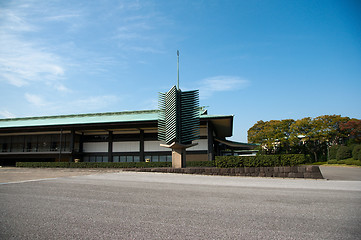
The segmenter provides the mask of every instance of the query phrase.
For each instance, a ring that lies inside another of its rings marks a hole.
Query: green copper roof
[[[134,111],[116,112],[104,113],[82,114],[68,115],[48,116],[36,117],[20,118],[16,118],[0,119],[0,129],[8,128],[21,127],[51,126],[62,125],[92,124],[103,123],[139,122],[152,121],[157,121],[159,110],[145,110],[143,111]],[[213,118],[226,117],[228,116],[201,115],[201,119],[204,118]],[[205,113],[206,111],[201,110]]]
[[[147,111],[118,112],[104,113],[85,114],[69,115],[49,116],[37,117],[21,118],[5,119],[0,119],[0,128],[19,127],[43,126],[62,125],[84,124],[105,123],[123,122],[142,121],[150,121],[158,119],[158,110],[149,110]]]

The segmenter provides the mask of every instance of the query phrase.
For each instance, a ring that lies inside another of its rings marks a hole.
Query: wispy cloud
[[[237,76],[214,76],[216,77],[212,77],[201,80],[199,84],[200,93],[200,97],[203,99],[209,98],[210,97],[217,92],[234,91],[234,90],[243,89],[249,86],[249,81],[245,79],[241,78]]]
[[[101,111],[103,109],[111,105],[115,104],[118,100],[119,98],[113,95],[104,95],[100,96],[93,96],[75,100],[71,104],[71,108],[75,108],[77,112]]]
[[[7,110],[1,110],[0,113],[1,118],[15,118],[16,116],[16,115],[12,113]]]
[[[65,67],[62,61],[61,57],[49,50],[51,47],[49,46],[40,39],[32,38],[28,37],[28,34],[36,34],[40,31],[41,27],[31,22],[31,11],[26,6],[20,6],[9,9],[2,9],[5,13],[0,19],[2,23],[0,26],[0,81],[4,81],[9,84],[20,87],[36,82],[61,82],[65,72]]]
[[[27,101],[27,102],[36,107],[41,107],[49,105],[43,98],[42,96],[33,94],[26,93],[24,96]]]
[[[33,109],[33,112],[29,115],[52,115],[61,114],[80,113],[95,112],[99,112],[103,111],[110,106],[116,105],[120,101],[119,97],[112,95],[102,95],[87,97],[83,97],[75,99],[66,99],[68,100],[61,99],[57,99],[57,96],[45,96],[39,94],[25,93],[24,97],[30,109]],[[5,111],[0,111],[0,115],[5,115],[8,113]]]
[[[126,51],[156,53],[163,53],[162,47],[166,37],[159,34],[159,29],[171,24],[171,21],[155,10],[152,4],[142,2],[142,4],[138,3],[134,5],[130,3],[127,7],[120,9],[122,16],[119,20],[119,26],[112,37],[118,41],[118,46],[122,51]]]
[[[64,66],[58,56],[41,48],[33,43],[23,41],[15,36],[4,33],[0,37],[0,75],[1,79],[15,86],[20,87],[35,81],[41,81],[45,82],[50,81],[60,81],[65,72]]]

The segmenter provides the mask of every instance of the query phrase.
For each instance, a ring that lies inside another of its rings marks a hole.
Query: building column
[[[210,161],[214,160],[215,156],[214,155],[214,148],[213,131],[213,127],[212,123],[208,121],[207,124],[207,139],[208,145],[207,150],[208,160]]]
[[[69,162],[72,162],[74,159],[74,154],[75,138],[75,130],[73,130],[75,129],[71,130],[70,141],[70,157]]]
[[[144,145],[144,130],[140,130],[140,162],[144,162],[145,160]]]
[[[113,162],[113,132],[111,131],[109,131],[108,136],[108,162]]]

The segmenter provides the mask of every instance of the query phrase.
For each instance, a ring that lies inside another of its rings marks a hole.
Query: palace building
[[[13,165],[18,161],[73,161],[77,160],[87,162],[139,162],[148,160],[154,162],[172,161],[171,154],[171,149],[159,146],[162,142],[158,141],[158,110],[148,110],[144,111],[133,111],[89,114],[67,115],[21,118],[0,119],[0,165]],[[207,110],[200,108],[200,138],[194,141],[197,145],[187,149],[187,161],[208,161],[219,155],[232,154],[236,151],[246,153],[252,152],[254,145],[229,141],[225,139],[232,136],[233,128],[233,115],[208,115]]]

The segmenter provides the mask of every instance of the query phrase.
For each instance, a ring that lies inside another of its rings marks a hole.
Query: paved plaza
[[[0,173],[0,239],[358,239],[361,235],[361,181],[355,181],[259,178],[151,173],[122,172],[117,170],[65,169],[31,169],[1,168]],[[12,174],[19,176],[17,180]]]

